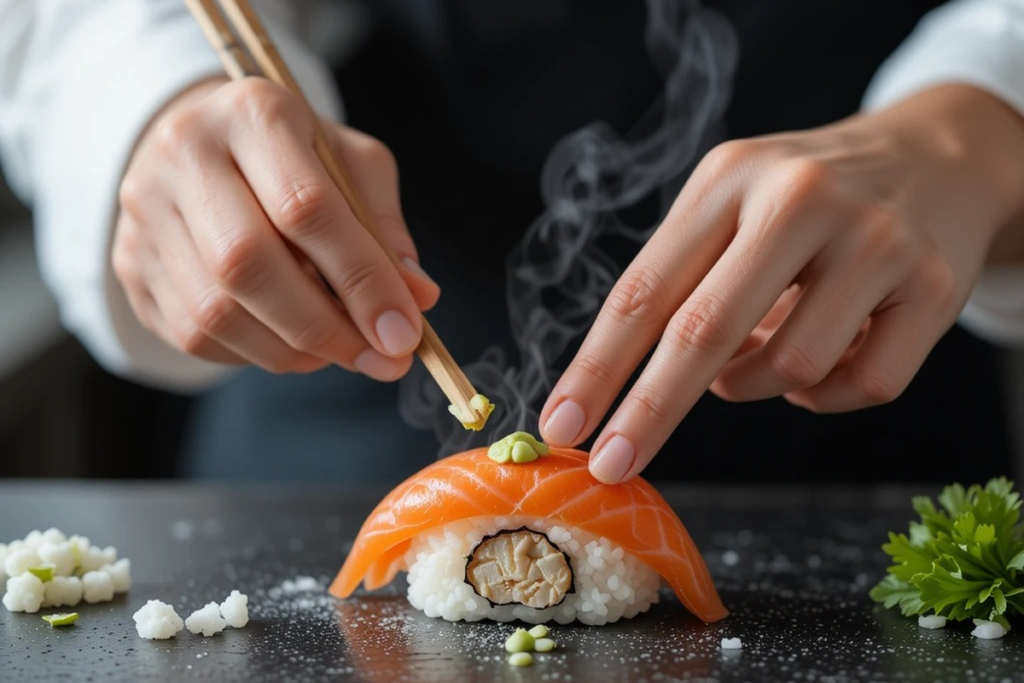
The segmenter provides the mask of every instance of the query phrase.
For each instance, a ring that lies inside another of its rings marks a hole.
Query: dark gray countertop
[[[709,626],[695,619],[669,594],[645,616],[604,627],[554,626],[561,648],[525,670],[508,666],[501,646],[512,625],[449,623],[425,617],[406,604],[400,582],[379,594],[339,602],[322,591],[302,592],[282,588],[285,581],[308,575],[325,584],[333,577],[363,519],[386,491],[136,483],[16,483],[0,483],[0,539],[6,541],[51,526],[90,537],[95,544],[112,545],[132,561],[134,584],[130,592],[107,604],[78,606],[80,621],[70,629],[52,629],[38,616],[0,611],[0,681],[94,680],[330,681],[858,681],[1024,681],[1024,636],[1019,628],[998,642],[975,640],[965,624],[933,632],[871,602],[866,594],[887,566],[880,547],[889,529],[906,529],[910,494],[937,492],[926,486],[901,489],[775,488],[764,490],[720,486],[662,487],[705,555],[731,617]],[[235,587],[250,595],[250,625],[205,639],[184,631],[169,641],[145,641],[137,636],[131,616],[148,598],[173,603],[183,618],[210,600],[222,600]],[[721,651],[722,637],[741,637],[742,651]]]

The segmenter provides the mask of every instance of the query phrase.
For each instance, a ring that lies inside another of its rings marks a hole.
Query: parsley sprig
[[[871,598],[889,608],[898,605],[904,615],[939,614],[952,620],[983,619],[998,622],[1009,630],[1007,616],[1014,612],[1024,616],[1024,525],[1020,524],[1021,496],[1013,490],[1013,482],[1001,477],[990,480],[984,487],[976,484],[965,490],[960,484],[946,485],[938,497],[939,509],[928,496],[915,496],[911,504],[922,520],[910,522],[908,535],[889,532],[889,542],[881,547],[893,560],[886,577],[870,591]]]

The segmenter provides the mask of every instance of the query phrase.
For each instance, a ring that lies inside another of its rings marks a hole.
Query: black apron
[[[635,126],[663,86],[643,43],[646,8],[642,1],[555,0],[415,2],[370,2],[376,28],[363,49],[336,72],[351,124],[384,140],[399,161],[403,206],[425,267],[443,287],[442,301],[428,317],[460,363],[472,362],[491,344],[513,349],[504,304],[503,258],[542,209],[538,177],[548,151],[563,136],[597,119],[624,133]],[[780,399],[733,405],[708,393],[700,400],[647,471],[649,479],[744,481],[976,481],[1009,471],[1010,457],[995,349],[955,326],[938,344],[903,396],[888,405],[841,415],[813,415]],[[396,389],[331,369],[311,376],[276,377],[250,369],[195,403],[191,430],[186,441],[185,472],[190,475],[314,480],[352,478],[398,481],[433,458],[438,445],[432,433],[413,430],[396,417]],[[740,52],[731,102],[724,116],[724,138],[746,137],[828,124],[855,112],[874,72],[936,2],[912,1],[720,0],[704,3],[725,15],[739,39]],[[635,247],[614,254],[623,267],[635,255]]]

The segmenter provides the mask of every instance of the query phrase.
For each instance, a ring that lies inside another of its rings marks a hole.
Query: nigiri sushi
[[[728,616],[702,556],[677,515],[653,486],[639,477],[617,485],[604,485],[590,475],[585,451],[547,447],[521,431],[491,446],[452,455],[429,465],[403,482],[381,501],[365,521],[329,592],[347,599],[361,583],[370,591],[386,585],[401,571],[407,571],[409,603],[432,617],[471,621],[479,620],[606,624],[647,611],[659,598],[659,590],[665,582],[689,611],[707,623]]]

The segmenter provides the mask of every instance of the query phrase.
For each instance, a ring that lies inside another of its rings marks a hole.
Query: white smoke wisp
[[[598,239],[613,236],[643,243],[658,225],[630,226],[618,217],[620,212],[659,191],[668,197],[678,191],[680,182],[721,133],[723,113],[729,101],[738,52],[736,35],[722,16],[700,5],[699,0],[647,0],[646,43],[653,62],[667,76],[663,93],[646,118],[657,117],[656,130],[634,140],[624,140],[602,122],[593,123],[563,138],[548,155],[540,179],[545,209],[506,258],[506,295],[510,324],[520,359],[520,368],[509,366],[500,347],[492,347],[464,370],[476,389],[498,406],[482,432],[464,431],[447,411],[448,400],[420,366],[399,385],[399,408],[404,419],[415,428],[433,429],[441,444],[438,457],[487,444],[515,430],[536,432],[539,408],[557,380],[556,363],[574,341],[588,330],[618,275],[617,261],[598,247]]]

